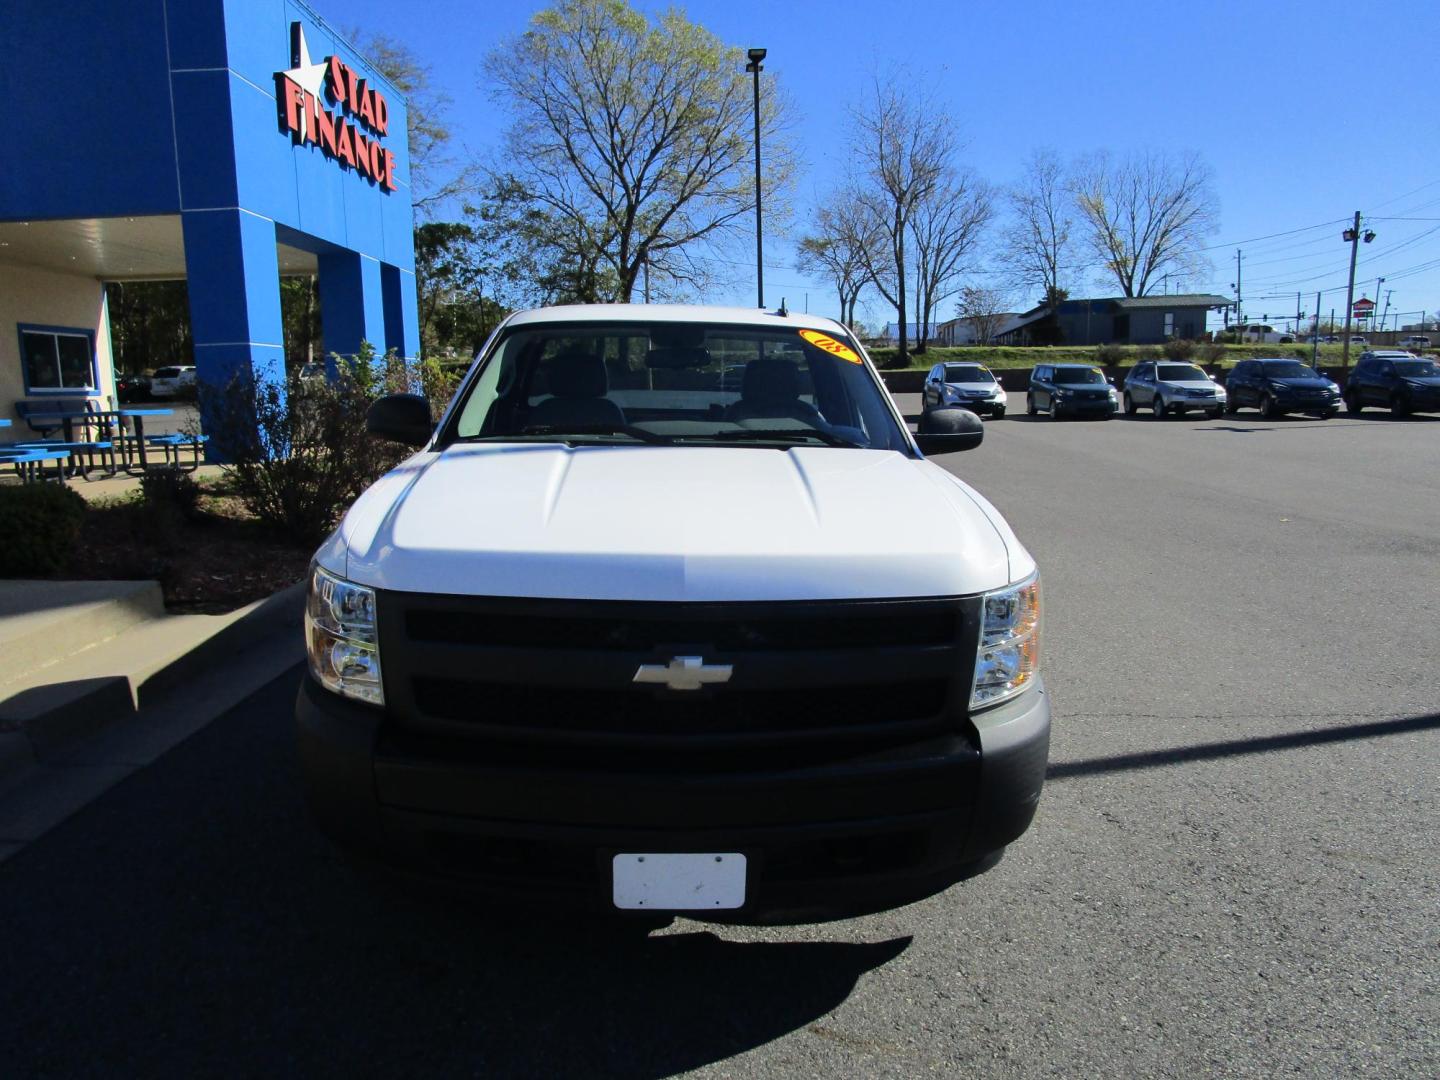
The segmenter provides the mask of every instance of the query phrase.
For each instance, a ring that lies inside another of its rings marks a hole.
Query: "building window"
[[[27,393],[51,393],[72,391],[97,392],[93,334],[85,330],[29,327],[21,326],[20,331],[22,361],[24,368]]]
[[[1175,317],[1173,312],[1168,312],[1164,314],[1164,338],[1169,339],[1174,338]]]

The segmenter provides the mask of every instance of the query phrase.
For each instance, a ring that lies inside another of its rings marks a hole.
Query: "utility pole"
[[[1297,290],[1297,301],[1295,329],[1295,336],[1298,338],[1301,332],[1301,321],[1303,314],[1301,307],[1301,293]]]
[[[1386,318],[1388,315],[1388,309],[1390,305],[1390,298],[1393,294],[1393,290],[1386,290],[1384,307],[1380,321],[1380,330],[1383,334]]]
[[[1312,336],[1312,365],[1317,371],[1319,370],[1318,359],[1318,349],[1320,338],[1319,327],[1320,329],[1320,316],[1321,292],[1317,291],[1314,333]]]
[[[1242,275],[1242,251],[1238,247],[1236,252],[1237,278],[1235,285],[1236,293],[1236,316],[1238,327],[1238,337],[1243,340],[1244,334],[1243,322]]]
[[[1358,210],[1354,212],[1352,227],[1341,236],[1350,242],[1351,248],[1346,305],[1346,316],[1342,341],[1342,373],[1348,375],[1354,282],[1360,235],[1361,212]]]

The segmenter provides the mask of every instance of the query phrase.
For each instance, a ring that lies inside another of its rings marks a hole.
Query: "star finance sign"
[[[394,153],[382,146],[380,139],[388,135],[388,107],[385,97],[354,70],[333,55],[318,63],[311,62],[301,23],[291,24],[291,69],[275,73],[280,131],[290,134],[296,145],[316,144],[325,155],[378,184],[386,193],[396,190]]]

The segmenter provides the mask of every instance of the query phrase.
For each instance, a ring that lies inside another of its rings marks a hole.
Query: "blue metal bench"
[[[28,483],[46,479],[43,470],[45,462],[54,462],[56,466],[54,480],[63,482],[64,472],[64,465],[70,456],[69,450],[37,449],[27,449],[20,447],[0,447],[0,467],[13,466],[23,482]]]
[[[181,463],[181,452],[188,447],[193,453],[192,462],[185,471],[192,471],[200,465],[200,453],[209,437],[205,435],[194,435],[179,433],[161,435],[147,436],[145,440],[147,445],[160,447],[164,454],[165,465],[179,469],[183,467]]]
[[[103,468],[112,477],[118,470],[115,452],[115,443],[107,439],[79,441],[48,440],[24,441],[8,445],[16,449],[35,450],[61,450],[68,451],[78,459],[79,455],[84,455],[84,463],[78,466],[79,473],[88,480],[92,471]],[[101,465],[96,464],[97,453],[101,459]]]

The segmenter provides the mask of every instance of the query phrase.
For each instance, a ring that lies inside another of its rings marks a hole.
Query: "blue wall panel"
[[[0,67],[0,99],[5,103],[6,143],[15,151],[0,169],[0,220],[141,215],[175,212],[179,204],[172,134],[163,6],[161,0],[108,3],[97,0],[0,0],[0,41],[6,48]]]

